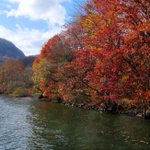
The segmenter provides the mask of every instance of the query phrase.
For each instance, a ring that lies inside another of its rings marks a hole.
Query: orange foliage
[[[48,71],[50,72],[49,76],[45,76],[44,80],[46,82],[42,90],[45,95],[50,97],[53,95],[68,100],[73,99],[78,96],[81,96],[85,98],[89,98],[93,101],[98,101],[109,100],[116,101],[126,97],[130,99],[142,99],[146,101],[150,99],[149,93],[150,87],[150,53],[149,42],[150,38],[149,25],[149,9],[150,3],[145,0],[140,1],[130,0],[105,0],[101,1],[97,0],[90,0],[85,6],[83,12],[73,25],[67,26],[68,30],[59,35],[55,36],[48,41],[42,49],[39,58],[35,59],[35,64],[41,60],[45,59],[49,65]],[[42,80],[38,82],[42,82]]]

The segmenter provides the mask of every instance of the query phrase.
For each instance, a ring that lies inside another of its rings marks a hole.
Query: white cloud
[[[10,3],[15,3],[17,4],[17,8],[15,9],[11,9],[8,11],[7,12],[7,16],[13,16],[17,17],[20,16],[24,16],[30,18],[32,20],[37,20],[41,19],[46,21],[50,24],[48,25],[56,25],[56,24],[60,26],[64,24],[65,23],[66,11],[64,7],[63,7],[61,3],[65,1],[72,1],[70,0],[6,0]]]
[[[0,26],[0,37],[4,38],[11,41],[20,49],[27,55],[32,55],[41,53],[40,52],[40,50],[43,44],[51,37],[59,32],[60,32],[61,29],[58,27],[53,28],[53,30],[49,31],[43,31],[35,29],[23,28],[18,25],[16,25],[16,29],[15,30],[11,30],[1,25]]]
[[[56,34],[60,32],[62,28],[60,27],[65,23],[65,19],[67,16],[65,8],[62,4],[64,2],[70,2],[73,0],[3,0],[6,1],[9,6],[7,10],[1,11],[0,9],[0,14],[3,14],[2,13],[7,15],[8,18],[9,16],[16,17],[25,17],[31,21],[31,22],[35,20],[44,20],[47,24],[49,29],[46,31],[47,30],[42,30],[29,27],[23,27],[17,24],[15,29],[13,29],[7,28],[6,26],[2,25],[0,25],[0,37],[4,38],[11,41],[20,49],[27,55],[30,55],[39,54],[41,48],[44,43],[51,37]],[[45,28],[47,29],[46,25]]]

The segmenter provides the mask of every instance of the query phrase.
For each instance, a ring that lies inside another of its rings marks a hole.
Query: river
[[[69,107],[62,104],[53,103],[47,102],[43,102],[30,98],[12,98],[1,96],[0,99],[0,150],[129,150],[150,150],[150,121],[137,118],[130,117],[118,115],[106,114],[102,114],[97,112],[91,111],[86,111],[81,109]]]

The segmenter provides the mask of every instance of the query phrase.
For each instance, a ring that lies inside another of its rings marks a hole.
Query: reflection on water
[[[126,149],[135,150],[150,150],[150,121],[144,121],[141,119],[134,118],[123,116],[106,114],[102,114],[92,111],[85,111],[80,109],[68,107],[63,105],[45,102],[40,102],[36,100],[32,100],[31,98],[12,98],[0,97],[0,150],[65,150],[128,150]]]

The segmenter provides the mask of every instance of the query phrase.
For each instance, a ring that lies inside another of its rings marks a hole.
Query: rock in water
[[[150,119],[150,110],[147,110],[145,113],[145,119]]]

